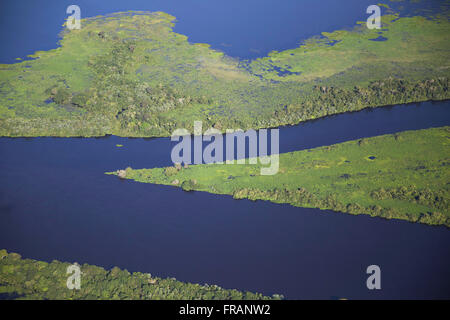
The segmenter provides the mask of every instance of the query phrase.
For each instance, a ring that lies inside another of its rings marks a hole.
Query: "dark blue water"
[[[150,272],[159,276],[174,276],[183,281],[218,284],[224,287],[262,292],[266,294],[281,293],[288,298],[450,298],[450,285],[448,276],[450,232],[445,228],[299,208],[265,202],[236,201],[229,197],[196,192],[186,193],[176,188],[122,181],[102,173],[130,166],[137,168],[170,165],[170,152],[172,145],[168,139],[132,139],[109,137],[96,139],[68,139],[46,138],[22,139],[0,138],[0,248],[18,252],[28,258],[85,262],[106,267],[118,266],[133,271]],[[78,4],[84,17],[127,10],[165,11],[179,18],[174,31],[187,35],[191,42],[206,42],[232,56],[246,59],[265,55],[271,51],[296,47],[302,40],[326,31],[352,27],[356,21],[368,18],[365,9],[374,1],[367,0],[258,0],[238,1],[170,0],[86,1],[0,1],[0,63],[10,63],[38,50],[47,50],[55,47],[68,4]],[[285,152],[399,131],[449,125],[450,113],[447,102],[385,108],[335,116],[280,129],[280,151]],[[378,292],[367,291],[365,269],[370,264],[379,264],[382,271],[382,290]],[[413,12],[412,4],[390,3],[406,14]],[[421,4],[437,8],[443,1],[428,1]],[[124,148],[115,147],[119,142]]]
[[[234,200],[230,197],[198,192],[187,193],[178,188],[125,181],[102,173],[130,166],[137,168],[170,165],[170,139],[135,139],[108,137],[95,139],[64,139],[60,138],[0,139],[0,247],[20,253],[25,257],[50,261],[54,259],[94,264],[106,267],[118,266],[133,271],[150,272],[155,275],[193,282],[216,284],[226,287],[261,292],[266,294],[281,293],[290,299],[343,297],[350,298],[450,298],[450,251],[450,234],[449,229],[399,221],[300,208],[260,201]],[[450,125],[450,101],[383,108],[333,116],[280,130],[280,151],[284,152],[397,131]],[[374,292],[366,289],[366,267],[373,264],[380,265],[382,274],[382,290]],[[124,148],[117,148],[115,144],[123,144]]]
[[[0,1],[0,63],[13,63],[17,57],[22,58],[39,50],[47,50],[55,48],[61,26],[67,17],[66,8],[73,4],[80,6],[82,18],[128,10],[163,11],[176,16],[178,20],[174,31],[187,35],[191,42],[210,43],[214,49],[221,50],[234,57],[249,58],[264,56],[272,50],[281,50],[297,47],[302,40],[326,32],[353,27],[356,21],[364,21],[369,17],[365,10],[369,5],[374,4],[373,0],[231,0],[224,1],[218,0],[95,0],[44,0],[36,1],[14,0],[16,1]],[[417,7],[425,7],[433,11],[443,5],[443,1],[423,1],[419,4],[389,2],[389,5],[403,14],[412,14],[416,12]],[[382,7],[382,14],[386,11]]]

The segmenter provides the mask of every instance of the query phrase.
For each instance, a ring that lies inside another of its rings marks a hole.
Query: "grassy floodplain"
[[[125,12],[83,19],[80,31],[63,28],[59,47],[49,51],[39,51],[30,56],[35,59],[0,65],[0,136],[101,136],[107,134],[123,136],[168,136],[176,128],[191,128],[194,120],[202,120],[206,125],[218,128],[264,128],[296,123],[332,114],[370,107],[449,98],[448,88],[450,52],[450,26],[448,10],[443,8],[442,15],[402,17],[384,5],[381,30],[369,30],[363,22],[358,22],[352,30],[341,30],[322,34],[307,40],[297,48],[280,52],[274,51],[266,57],[250,61],[242,61],[228,57],[219,51],[211,49],[208,44],[190,43],[187,36],[173,32],[175,17],[162,12]],[[372,41],[381,36],[387,41]]]
[[[185,168],[180,166],[164,168],[142,169],[127,169],[125,178],[147,183],[170,185],[181,187],[188,192],[192,190],[231,195],[236,199],[266,200],[278,203],[288,203],[294,206],[326,209],[353,214],[368,214],[389,219],[394,218],[434,225],[450,226],[449,166],[450,162],[450,127],[443,127],[413,131],[407,131],[399,133],[355,140],[324,147],[280,154],[279,172],[272,176],[260,175],[260,164],[235,164],[231,165],[213,164],[196,165]]]
[[[150,299],[157,300],[180,299],[207,299],[234,300],[281,299],[280,294],[269,297],[254,293],[223,289],[215,285],[203,285],[179,282],[173,278],[162,279],[147,273],[136,272],[132,273],[115,267],[109,271],[97,266],[85,264],[80,266],[82,274],[81,279],[81,288],[77,290],[69,290],[66,283],[69,276],[66,272],[71,263],[60,262],[55,260],[50,263],[28,259],[22,259],[18,253],[9,253],[5,250],[0,250],[0,295],[6,295],[10,298],[23,299],[90,299]]]

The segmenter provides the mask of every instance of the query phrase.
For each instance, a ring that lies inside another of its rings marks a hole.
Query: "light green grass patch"
[[[394,218],[417,222],[450,226],[450,198],[448,182],[450,178],[449,168],[450,164],[450,126],[416,131],[408,131],[395,134],[361,139],[324,147],[281,154],[279,173],[273,176],[260,176],[260,165],[220,165],[216,164],[191,166],[168,172],[166,168],[140,169],[127,170],[126,177],[140,182],[180,186],[189,182],[189,189],[214,193],[232,195],[238,199],[242,198],[268,200],[280,203],[289,203],[295,206],[320,208],[356,214],[366,214],[388,218]]]

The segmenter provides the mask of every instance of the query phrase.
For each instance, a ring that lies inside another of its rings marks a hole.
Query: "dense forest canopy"
[[[5,250],[0,250],[0,297],[22,299],[116,299],[151,299],[155,300],[180,299],[203,299],[238,300],[242,299],[249,300],[270,299],[260,294],[223,289],[216,285],[203,285],[180,282],[173,278],[161,278],[153,276],[149,273],[135,272],[131,273],[117,267],[107,270],[101,267],[85,264],[79,265],[81,272],[81,283],[79,289],[70,289],[66,286],[69,275],[66,270],[71,264],[54,260],[51,263],[29,259],[24,259],[17,253],[9,253]],[[281,295],[275,294],[273,298],[280,299]]]

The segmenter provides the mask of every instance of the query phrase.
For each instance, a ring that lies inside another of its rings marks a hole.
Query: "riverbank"
[[[81,284],[79,290],[72,290],[67,288],[67,280],[71,273],[67,274],[67,268],[73,263],[61,262],[55,260],[49,263],[30,259],[24,259],[17,253],[9,253],[5,250],[0,250],[0,294],[7,298],[49,300],[63,300],[67,299],[74,300],[82,299],[93,300],[129,299],[134,300],[145,300],[149,299],[168,300],[172,299],[179,300],[210,299],[229,300],[248,300],[271,299],[260,294],[223,289],[215,285],[203,285],[180,282],[173,278],[164,279],[153,276],[149,273],[134,272],[132,273],[115,267],[110,270],[106,270],[101,267],[85,264],[79,265],[81,272]],[[274,298],[281,298],[277,294]]]
[[[135,139],[111,136],[102,138],[0,138],[1,157],[0,162],[0,243],[11,251],[21,253],[23,257],[46,261],[76,261],[111,269],[114,265],[132,272],[149,271],[162,278],[171,277],[190,283],[211,283],[241,291],[259,292],[267,296],[280,292],[288,299],[332,299],[337,296],[352,299],[431,299],[448,299],[448,285],[442,281],[450,267],[447,253],[450,237],[447,227],[433,226],[396,219],[388,220],[361,214],[356,216],[263,201],[238,201],[229,196],[200,192],[187,192],[172,186],[144,184],[102,174],[120,168],[147,168],[171,166],[170,152],[174,144],[167,138]],[[297,125],[280,128],[280,152],[285,153],[403,131],[449,126],[449,101],[378,108],[332,116]],[[376,294],[365,287],[365,267],[374,262],[390,271],[383,273],[385,288]],[[414,279],[418,290],[410,291],[410,279]],[[332,265],[334,271],[316,267]]]
[[[232,195],[236,199],[267,200],[278,203],[288,203],[294,206],[325,209],[354,214],[367,214],[388,219],[399,219],[433,225],[441,225],[450,226],[449,193],[447,182],[450,152],[447,147],[448,141],[449,127],[402,132],[394,134],[356,140],[318,148],[281,154],[279,162],[279,173],[274,177],[260,175],[261,164],[229,165],[215,164],[173,168],[135,169],[128,168],[122,178],[130,179],[140,182],[170,185],[180,187],[187,191],[203,191],[212,193]]]
[[[355,29],[337,31],[309,39],[297,49],[271,53],[268,57],[250,61],[239,61],[212,49],[206,44],[190,44],[186,36],[173,32],[175,17],[161,12],[125,12],[85,19],[81,30],[63,30],[60,48],[44,52],[36,52],[32,57],[37,59],[0,65],[0,136],[28,136],[92,137],[109,134],[133,137],[154,137],[169,136],[176,127],[191,130],[194,119],[219,129],[234,128],[248,129],[269,128],[301,122],[343,112],[360,110],[364,108],[423,101],[449,99],[448,85],[449,71],[448,63],[450,49],[445,37],[450,31],[450,23],[446,17],[447,12],[431,17],[401,17],[389,9],[382,18],[383,30],[369,30],[362,24],[356,24]],[[388,41],[371,41],[381,34]]]

